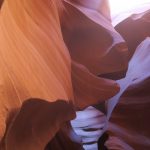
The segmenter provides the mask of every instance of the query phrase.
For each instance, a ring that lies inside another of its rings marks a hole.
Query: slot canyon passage
[[[87,150],[150,150],[150,123],[149,119],[150,109],[150,26],[150,0],[135,0],[131,1],[119,0],[0,0],[1,9],[0,12],[0,150]]]

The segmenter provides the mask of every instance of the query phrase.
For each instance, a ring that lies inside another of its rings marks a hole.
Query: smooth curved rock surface
[[[115,28],[123,37],[127,43],[129,49],[129,53],[130,57],[131,58],[134,53],[134,52],[139,44],[147,37],[150,36],[150,10],[148,10],[141,13],[132,15],[126,19],[122,21],[122,22],[115,26]]]
[[[111,21],[104,16],[97,8],[90,8],[96,6],[94,5],[96,1],[92,1],[92,5],[89,0],[81,1],[81,4],[80,1],[65,0],[66,11],[63,15],[62,20],[62,29],[64,40],[69,50],[72,59],[77,62],[81,64],[86,66],[89,70],[91,72],[96,75],[104,74],[109,73],[125,70],[127,68],[128,62],[128,49],[124,40],[121,36],[114,28],[111,23]],[[89,2],[91,7],[86,6]],[[105,9],[109,12],[109,8]]]
[[[46,0],[42,1],[30,0],[5,0],[2,6],[0,17],[0,53],[1,57],[0,62],[0,99],[1,97],[0,106],[0,140],[3,140],[5,146],[6,150],[22,150],[26,149],[30,150],[42,150],[46,145],[55,135],[63,123],[74,118],[75,116],[75,112],[74,107],[80,109],[99,102],[104,101],[109,97],[111,97],[119,91],[119,85],[114,81],[96,78],[96,76],[89,72],[87,68],[81,66],[80,64],[72,63],[70,56],[62,37],[60,26],[60,16],[59,12],[62,12],[62,5],[61,1],[52,1]],[[58,99],[63,100],[63,105],[58,105]],[[51,109],[54,103],[56,110]],[[72,88],[72,82],[75,89]],[[62,108],[63,113],[60,112]],[[71,76],[72,73],[75,76]]]
[[[116,96],[109,101],[108,106],[109,106],[108,111],[110,111],[110,110],[113,105],[116,106],[112,114],[110,118],[110,122],[108,126],[108,130],[110,135],[110,139],[106,142],[108,149],[118,149],[125,150],[129,149],[134,150],[142,150],[140,149],[149,150],[150,148],[150,130],[149,126],[150,122],[149,123],[150,105],[150,69],[149,65],[150,61],[150,38],[147,38],[139,45],[134,54],[129,64],[129,67],[125,78],[119,81],[121,89],[117,96]]]

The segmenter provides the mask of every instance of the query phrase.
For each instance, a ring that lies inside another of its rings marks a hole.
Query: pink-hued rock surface
[[[150,23],[150,10],[148,10],[142,13],[132,15],[124,20],[120,23],[115,26],[115,28],[123,37],[127,43],[129,50],[130,58],[134,53],[134,52],[137,47],[145,38],[150,36],[150,27],[149,29]]]
[[[150,69],[149,65],[150,61],[150,38],[148,37],[139,45],[129,63],[128,71],[127,72],[125,78],[117,81],[120,85],[121,89],[120,91],[116,96],[109,100],[108,105],[108,114],[110,113],[111,107],[116,105],[116,106],[110,117],[110,121],[108,124],[108,132],[110,136],[108,141],[104,144],[109,148],[107,149],[135,150],[139,150],[143,149],[145,150],[149,150],[150,146],[150,130],[149,126],[150,122],[149,119],[150,109]]]
[[[89,70],[92,73],[97,75],[115,72],[121,71],[126,69],[127,68],[128,60],[128,49],[126,45],[126,43],[119,33],[115,30],[111,23],[111,22],[104,14],[99,11],[100,6],[95,8],[94,5],[97,1],[92,1],[92,5],[90,0],[80,1],[65,0],[66,11],[62,17],[62,30],[65,42],[69,50],[72,59],[79,63],[86,66]],[[108,12],[110,10],[109,9],[106,6]],[[104,4],[107,6],[107,2]],[[89,4],[88,6],[86,5]]]

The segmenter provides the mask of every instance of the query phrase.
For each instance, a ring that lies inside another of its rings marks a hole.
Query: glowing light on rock
[[[112,14],[116,14],[120,12],[128,11],[136,8],[142,5],[148,4],[149,3],[150,5],[150,0],[109,0],[110,5]]]

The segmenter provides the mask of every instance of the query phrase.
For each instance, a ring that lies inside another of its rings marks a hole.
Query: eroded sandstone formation
[[[82,109],[95,103],[104,101],[116,94],[119,90],[118,84],[114,81],[97,77],[93,74],[84,66],[76,62],[71,60],[70,56],[62,37],[60,25],[60,14],[63,9],[61,1],[52,1],[47,0],[43,1],[27,0],[5,0],[2,6],[0,16],[0,53],[1,57],[0,62],[0,99],[1,97],[0,106],[0,131],[1,149],[12,150],[43,150],[48,143],[65,123],[75,117],[75,109]]]
[[[148,118],[149,118],[150,110],[150,83],[149,85],[150,79],[150,69],[149,65],[150,61],[150,38],[146,38],[138,47],[135,51],[135,52],[129,63],[129,67],[125,78],[124,78],[117,82],[120,84],[121,89],[119,93],[113,98],[108,102],[112,104],[117,102],[116,106],[110,118],[110,122],[108,127],[108,131],[110,135],[109,139],[106,143],[108,149],[117,149],[121,147],[122,150],[139,150],[143,149],[145,150],[149,150],[150,146],[150,131],[149,126],[150,122]]]
[[[106,143],[108,149],[116,149],[120,148],[123,150],[139,150],[143,149],[145,150],[149,150],[150,146],[150,140],[149,119],[150,110],[149,112],[150,104],[150,89],[149,85],[150,71],[149,67],[150,59],[149,55],[150,53],[150,32],[149,28],[150,24],[149,19],[150,14],[148,9],[148,11],[144,12],[140,14],[133,15],[122,22],[115,27],[123,36],[127,42],[129,48],[131,60],[129,61],[129,65],[128,70],[126,74],[126,77],[117,81],[120,85],[121,89],[119,93],[113,98],[108,102],[110,103],[109,107],[116,103],[116,107],[115,107],[113,112],[110,117],[110,122],[108,127],[108,131],[110,135],[109,139]]]
[[[120,23],[117,25],[116,25],[115,29],[121,34],[127,43],[129,49],[130,55],[130,59],[134,53],[134,52],[137,47],[145,38],[150,36],[150,12],[149,10],[145,12],[140,14],[136,14],[131,16],[124,20]]]

